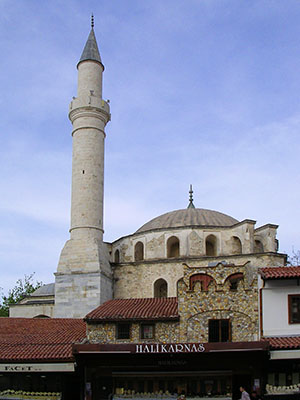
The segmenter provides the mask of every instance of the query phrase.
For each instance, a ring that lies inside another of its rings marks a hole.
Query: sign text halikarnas
[[[136,347],[135,352],[138,353],[201,353],[205,351],[205,348],[203,344],[199,343],[187,343],[165,344],[161,344],[157,343],[155,344],[137,344]]]

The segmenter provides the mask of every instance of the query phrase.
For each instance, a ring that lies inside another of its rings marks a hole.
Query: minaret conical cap
[[[102,63],[97,43],[93,27],[92,27],[80,59],[77,65],[78,68],[79,63],[83,61],[89,60],[98,62],[104,67]]]

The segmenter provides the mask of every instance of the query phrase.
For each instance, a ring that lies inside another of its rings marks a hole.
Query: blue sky
[[[187,207],[189,183],[193,184],[196,207],[218,210],[241,220],[248,218],[256,220],[258,226],[268,223],[279,224],[280,251],[289,253],[300,248],[299,224],[300,218],[299,195],[300,101],[300,1],[256,0],[122,0],[80,1],[0,0],[0,99],[1,113],[0,182],[1,186],[0,209],[0,256],[2,272],[0,285],[5,291],[26,274],[34,272],[37,279],[47,283],[53,281],[60,252],[69,235],[71,167],[71,125],[68,119],[68,104],[76,93],[77,75],[76,67],[90,30],[90,13],[95,14],[95,31],[105,69],[103,97],[111,101],[112,120],[107,127],[105,170],[105,240],[110,241],[133,232],[150,219],[166,212]]]

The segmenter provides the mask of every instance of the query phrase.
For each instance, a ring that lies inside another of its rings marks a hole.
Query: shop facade
[[[261,329],[260,335],[270,344],[270,359],[268,365],[265,390],[267,399],[300,399],[300,291],[300,266],[291,266],[289,267],[261,268],[259,273],[261,321],[260,325]]]
[[[201,398],[236,399],[240,398],[239,388],[241,385],[259,390],[265,383],[265,373],[269,359],[268,342],[237,342],[235,343],[200,343],[140,344],[99,345],[83,344],[74,346],[74,353],[77,363],[85,373],[85,397],[89,397],[93,400],[112,397],[116,400],[129,398],[136,399],[173,399],[183,395],[188,398]]]
[[[85,336],[85,324],[82,320],[68,319],[49,319],[7,318],[0,318],[0,399],[8,399],[21,400],[25,399],[46,400],[80,400],[81,384],[81,372],[76,366],[74,357],[72,353],[72,344],[76,341],[81,341]]]

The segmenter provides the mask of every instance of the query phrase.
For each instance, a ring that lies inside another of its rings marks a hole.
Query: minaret
[[[109,261],[108,251],[103,243],[103,198],[105,126],[110,119],[110,113],[109,104],[102,99],[102,78],[104,69],[96,41],[94,30],[94,21],[92,16],[91,30],[82,54],[77,66],[78,72],[78,84],[77,97],[71,100],[69,117],[73,125],[72,135],[73,139],[71,216],[70,239],[66,243],[61,254],[56,275],[55,286],[55,317],[81,318],[105,301],[112,298],[112,276]]]

